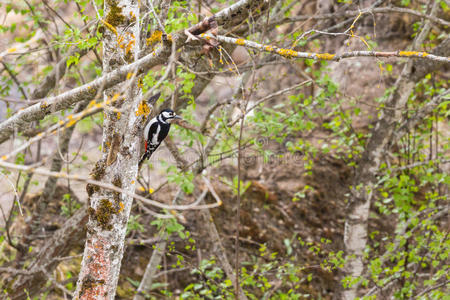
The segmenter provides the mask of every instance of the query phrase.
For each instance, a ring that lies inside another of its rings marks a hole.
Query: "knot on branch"
[[[216,35],[218,26],[215,16],[210,16],[212,17],[206,18],[201,22],[193,26],[187,30],[189,33],[195,36],[208,31],[211,30],[211,33]]]
[[[198,35],[202,35],[208,31],[210,31],[214,37],[218,34],[218,25],[215,16],[210,17],[205,19],[201,22],[184,31],[188,37],[186,42],[193,40],[199,40]],[[219,45],[219,42],[213,37],[207,36],[209,37],[205,39],[203,38],[204,43],[202,51],[203,54],[208,54],[211,50]]]

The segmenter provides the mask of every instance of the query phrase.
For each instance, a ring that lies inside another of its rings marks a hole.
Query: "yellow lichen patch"
[[[237,39],[236,42],[236,44],[240,45],[244,45],[245,43],[244,39]]]
[[[129,14],[130,15],[130,19],[134,22],[136,21],[136,17],[133,11],[130,11]]]
[[[123,36],[119,36],[117,40],[117,42],[120,48],[122,49],[126,46],[123,44],[124,38]]]
[[[275,49],[271,46],[269,45],[267,46],[265,46],[265,50],[271,52]]]
[[[142,186],[137,189],[141,192],[146,192],[147,190],[143,187]],[[151,194],[155,191],[154,190],[153,188],[149,188],[148,193]]]
[[[119,93],[115,93],[112,98],[111,101],[113,102],[117,100],[119,98],[120,94]]]
[[[139,103],[138,110],[136,112],[136,116],[147,115],[150,113],[150,109],[146,102],[144,100]]]
[[[17,48],[13,47],[13,48],[8,49],[8,53],[12,53],[17,51]]]
[[[219,62],[222,64],[224,64],[222,57],[222,47],[219,46],[218,50],[220,54],[220,58]]]
[[[97,101],[93,100],[89,102],[91,103],[88,104],[88,108],[93,108],[91,107],[95,106],[96,102]]]
[[[127,74],[126,79],[128,80],[135,74],[131,72],[130,72],[128,73]]]
[[[118,213],[122,212],[124,210],[124,206],[123,202],[119,202],[120,209],[119,207]]]
[[[137,85],[140,89],[141,88],[143,87],[143,83],[142,78],[139,78],[137,81]]]
[[[315,56],[319,59],[326,60],[331,60],[333,59],[335,55],[334,54],[326,53],[320,53]]]
[[[162,32],[158,30],[155,30],[150,37],[146,40],[147,44],[147,45],[151,45],[157,42],[161,41],[162,37]]]
[[[276,53],[284,57],[290,58],[291,57],[295,57],[297,56],[297,52],[290,49],[287,49],[281,48],[276,50]]]
[[[135,43],[135,40],[132,40],[127,44],[125,52],[127,55],[131,50]]]
[[[120,120],[121,116],[121,112],[117,112],[117,120]]]
[[[136,182],[133,180],[132,179],[131,184],[134,184]]]
[[[7,155],[3,155],[2,158],[2,160],[6,160],[8,158]]]
[[[76,125],[77,119],[75,119],[74,120],[73,115],[68,115],[67,120],[68,118],[68,121],[66,125],[67,129],[68,128],[74,125],[75,123]]]
[[[399,54],[400,56],[404,56],[408,57],[413,56],[426,56],[429,54],[425,52],[409,51],[400,51]]]
[[[61,125],[65,124],[64,123],[64,121],[60,120],[59,123]]]

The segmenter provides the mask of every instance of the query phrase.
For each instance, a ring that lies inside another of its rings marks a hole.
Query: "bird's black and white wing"
[[[139,163],[139,166],[154,153],[161,143],[167,136],[169,132],[171,125],[169,121],[175,118],[179,118],[171,109],[167,109],[162,111],[159,115],[150,120],[148,124],[144,127],[145,151]]]
[[[152,118],[146,126],[144,130],[144,139],[147,141],[149,138],[149,134],[152,126],[158,123],[157,117],[153,117],[155,118]]]

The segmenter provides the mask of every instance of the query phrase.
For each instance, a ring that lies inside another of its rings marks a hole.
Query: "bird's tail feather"
[[[144,161],[150,158],[150,157],[153,152],[151,151],[145,151],[145,152],[142,156],[140,160],[138,165],[139,167],[140,168]]]

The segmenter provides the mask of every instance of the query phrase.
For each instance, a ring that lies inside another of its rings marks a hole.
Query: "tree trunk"
[[[88,208],[89,220],[87,227],[87,236],[82,264],[75,294],[75,299],[114,299],[124,250],[124,242],[127,224],[133,200],[130,196],[102,189],[95,186],[87,185],[90,207]],[[105,108],[105,115],[102,147],[104,155],[97,163],[90,175],[95,179],[112,184],[130,192],[134,192],[138,168],[139,151],[141,128],[145,117],[138,108],[140,99],[136,81],[132,79],[119,86],[107,90],[104,96],[105,100],[117,99]],[[139,52],[139,9],[137,0],[113,0],[105,2],[105,22],[103,58],[103,72],[108,73],[122,65],[136,60]]]
[[[389,146],[401,137],[393,135],[397,126],[400,122],[402,118],[402,111],[414,87],[416,82],[411,79],[415,71],[415,65],[417,61],[411,60],[407,62],[395,84],[395,89],[386,102],[385,107],[389,108],[381,111],[378,120],[371,133],[354,178],[354,182],[351,192],[351,197],[347,211],[347,218],[344,231],[344,240],[347,262],[344,268],[343,276],[355,279],[359,277],[363,274],[364,266],[363,258],[368,236],[368,224],[371,202],[373,194],[376,189],[378,179],[377,174],[383,158]],[[358,295],[359,283],[346,288],[341,291],[342,299],[355,299]],[[414,42],[412,47],[414,50],[419,48],[430,28],[428,20]],[[437,0],[433,6],[431,14],[435,15],[438,8]],[[423,76],[427,73],[422,72]]]

